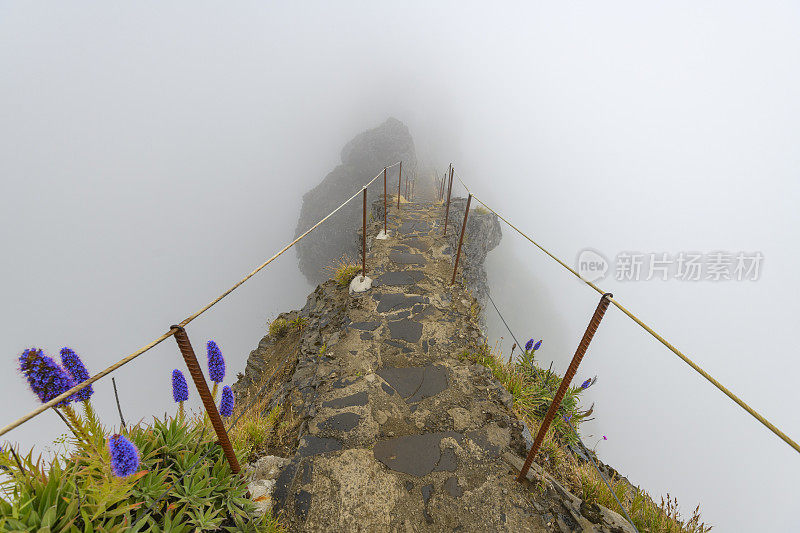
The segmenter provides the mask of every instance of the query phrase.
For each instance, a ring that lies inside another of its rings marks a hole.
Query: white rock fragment
[[[387,232],[386,234],[383,230],[381,230],[376,237],[377,240],[385,240],[389,238],[390,236],[391,235]]]
[[[350,294],[357,293],[361,293],[366,291],[370,289],[372,285],[372,279],[366,276],[361,275],[357,275],[351,282],[349,288]]]
[[[270,480],[261,480],[252,482],[247,486],[251,497],[251,501],[256,505],[256,516],[262,516],[273,507],[272,496],[273,491],[276,484],[276,480],[272,479]]]
[[[250,494],[251,500],[255,503],[257,515],[260,516],[273,507],[272,494],[276,484],[276,480],[283,468],[290,462],[289,459],[271,455],[259,458],[254,464],[250,465],[248,469],[251,470],[250,478],[251,482],[248,485],[248,490]]]
[[[282,469],[290,462],[289,459],[277,456],[270,455],[259,458],[253,465],[253,471],[250,479],[254,481],[263,480],[272,480],[277,479]]]

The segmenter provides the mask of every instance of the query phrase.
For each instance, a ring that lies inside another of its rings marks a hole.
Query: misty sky
[[[612,258],[621,252],[760,251],[764,256],[761,277],[755,282],[601,281],[602,286],[795,439],[800,438],[795,382],[800,369],[795,336],[800,307],[796,282],[800,144],[800,7],[794,2],[543,3],[429,3],[304,2],[302,6],[270,3],[141,2],[128,6],[107,3],[1,2],[0,12],[0,176],[2,187],[0,218],[2,313],[0,392],[4,424],[37,406],[15,370],[17,354],[34,344],[53,354],[69,344],[97,371],[146,343],[203,305],[292,239],[302,196],[339,162],[339,149],[356,134],[394,115],[412,130],[421,165],[442,170],[452,161],[477,194],[573,265],[579,250],[591,247]],[[588,446],[607,435],[597,449],[602,458],[657,497],[669,491],[688,513],[698,501],[717,531],[798,531],[795,484],[800,474],[799,456],[612,306],[576,378],[600,376],[586,400],[596,402],[595,420],[584,427]],[[486,260],[493,294],[518,336],[545,338],[539,358],[563,373],[597,302],[597,295],[504,226],[504,241]],[[207,339],[215,338],[227,355],[230,384],[263,334],[268,317],[303,305],[311,288],[297,270],[295,254],[288,254],[186,329],[199,353]],[[173,410],[168,373],[183,364],[171,339],[116,373],[125,416],[132,421]],[[10,440],[41,449],[64,429],[50,411],[8,435]],[[108,424],[118,423],[109,380],[97,384],[95,401]],[[490,338],[509,337],[489,309]]]

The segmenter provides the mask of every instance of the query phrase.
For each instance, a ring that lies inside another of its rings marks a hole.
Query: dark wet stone
[[[417,343],[421,337],[422,331],[422,324],[418,322],[408,319],[401,320],[388,322],[391,338],[396,339],[404,340],[411,343]]]
[[[296,516],[302,520],[305,521],[306,518],[311,505],[312,496],[309,492],[302,490],[295,494],[294,501],[294,507]]]
[[[381,321],[366,321],[364,322],[355,322],[349,325],[351,328],[360,330],[369,331],[373,331],[381,325]]]
[[[465,436],[471,440],[492,457],[498,457],[501,451],[500,447],[492,444],[489,440],[485,430],[474,430],[466,433]]]
[[[412,396],[419,388],[422,382],[423,376],[425,371],[425,367],[394,368],[396,367],[384,367],[376,372],[382,378],[396,391],[404,398]]]
[[[412,238],[403,241],[400,243],[406,246],[423,252],[429,250],[430,246],[431,245],[417,238]]]
[[[427,233],[430,229],[430,225],[427,221],[419,220],[405,220],[400,228],[400,234],[421,233]]]
[[[276,516],[279,510],[284,506],[296,473],[299,461],[299,457],[295,457],[281,472],[277,478],[273,494],[273,512]]]
[[[424,509],[423,513],[427,523],[432,525],[433,520],[428,511],[428,503],[432,495],[433,491],[433,484],[429,484],[424,486],[423,486],[421,490],[423,498],[424,504]]]
[[[436,468],[440,461],[442,456],[439,445],[443,438],[452,437],[460,441],[462,436],[454,432],[438,432],[419,435],[408,435],[377,442],[373,449],[375,458],[391,469],[419,477],[429,474]]]
[[[458,498],[462,496],[463,491],[459,485],[457,477],[451,477],[446,480],[444,484],[444,488],[447,493],[454,498]]]
[[[389,395],[394,395],[395,393],[394,389],[385,383],[381,383],[381,386],[384,391]]]
[[[422,381],[420,385],[413,395],[405,399],[409,403],[414,403],[435,395],[442,391],[448,387],[448,376],[447,371],[444,367],[436,365],[426,366],[424,372]]]
[[[419,296],[408,296],[402,293],[396,294],[377,293],[372,296],[378,301],[377,312],[382,313],[412,308],[414,305],[427,302],[426,298]]]
[[[457,467],[457,457],[452,449],[446,449],[441,453],[441,457],[439,461],[434,470],[437,471],[447,471],[454,472]]]
[[[317,425],[318,429],[322,431],[346,432],[351,430],[357,426],[361,418],[359,415],[352,413],[340,413],[329,418],[321,422]]]
[[[384,340],[384,343],[390,346],[392,346],[398,348],[404,353],[409,353],[413,352],[413,350],[402,344],[398,342],[390,340],[386,339],[388,340]]]
[[[329,452],[338,451],[343,448],[342,442],[337,439],[312,436],[313,435],[306,435],[302,437],[297,453],[301,457],[307,457]]]
[[[327,407],[336,409],[355,406],[363,406],[367,404],[368,400],[368,396],[366,390],[352,395],[324,402],[323,403],[323,407]]]
[[[313,474],[313,458],[309,458],[304,460],[301,464],[302,464],[302,472],[301,479],[303,484],[307,484],[311,482]]]
[[[406,489],[408,492],[412,492],[414,487],[414,483],[412,481],[408,481],[408,480],[404,482],[404,485]]]
[[[422,319],[427,318],[434,314],[436,310],[434,306],[430,305],[425,305],[423,309],[419,312],[415,312],[414,318],[418,319]]]
[[[337,389],[344,388],[356,382],[356,378],[349,378],[343,377],[331,384],[332,388]]]
[[[425,265],[426,261],[421,254],[409,253],[401,252],[397,251],[393,251],[389,253],[389,259],[394,262],[399,264],[420,265]]]
[[[432,346],[434,346],[436,344],[436,340],[434,339],[430,339],[429,341],[429,345]]]
[[[409,403],[418,402],[428,397],[433,396],[444,390],[448,386],[447,371],[444,367],[437,365],[431,365],[424,367],[409,367],[405,368],[387,367],[378,370],[377,374],[382,378]]]
[[[398,286],[411,285],[424,279],[424,273],[420,271],[410,270],[406,271],[388,272],[377,277],[373,286],[379,286],[383,285],[388,286]]]
[[[411,314],[411,312],[407,310],[393,314],[390,318],[393,320],[397,319],[408,318]]]
[[[428,353],[428,341],[426,340],[422,342],[422,346],[424,353]]]
[[[444,249],[442,253],[445,255],[452,255],[452,248],[450,247],[448,247]]]
[[[370,332],[364,332],[360,334],[360,339],[363,340],[373,340],[374,337],[372,333]]]

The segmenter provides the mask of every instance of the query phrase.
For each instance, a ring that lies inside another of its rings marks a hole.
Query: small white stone
[[[385,240],[389,238],[391,234],[387,233],[386,233],[382,230],[381,230],[376,237],[377,240]]]
[[[283,457],[268,455],[258,459],[253,466],[253,471],[251,479],[255,481],[266,480],[273,480],[277,478],[282,470],[289,462],[289,460]]]
[[[248,490],[250,493],[251,499],[256,507],[256,515],[260,517],[272,508],[272,495],[276,482],[275,480],[260,480],[248,484]]]
[[[349,287],[349,291],[351,294],[364,292],[370,289],[372,284],[372,279],[368,277],[361,275],[357,275],[351,282]]]

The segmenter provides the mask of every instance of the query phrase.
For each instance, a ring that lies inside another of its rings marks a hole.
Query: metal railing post
[[[398,189],[397,208],[400,209],[400,194],[401,190],[402,172],[402,162],[401,160],[399,167]]]
[[[174,335],[183,358],[214,429],[220,445],[234,473],[240,473],[240,466],[233,449],[218,410],[184,328],[174,324],[170,329],[177,329]]]
[[[367,194],[367,189],[365,186],[363,189],[363,214],[362,237],[362,280],[366,275],[366,266],[365,262],[366,252],[366,216]]]
[[[523,466],[516,480],[522,482],[526,477],[528,471],[550,425],[572,380],[605,313],[613,296],[611,293],[604,293],[601,298],[568,368],[541,425]]]
[[[445,221],[444,225],[443,236],[447,235],[446,234],[447,225],[449,217],[449,209],[452,187],[453,168],[451,164],[449,176],[449,183],[447,189],[447,197],[446,210]]]
[[[461,233],[459,239],[457,253],[454,266],[453,273],[450,285],[454,284],[458,266],[464,236],[465,232],[468,214],[469,212],[472,195],[469,193],[466,205],[465,213],[463,221]]]
[[[387,170],[385,166],[384,171],[384,235],[387,235],[387,201],[388,203],[387,196]]]

